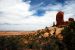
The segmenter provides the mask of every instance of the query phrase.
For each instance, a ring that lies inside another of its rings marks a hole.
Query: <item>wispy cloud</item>
[[[70,17],[71,17],[75,18],[74,15],[75,17],[74,13],[75,15],[75,9],[74,11],[75,7],[75,2],[74,4],[75,1],[74,0],[72,1],[66,1],[64,5],[63,5],[60,3],[54,4],[56,5],[52,4],[48,4],[47,6],[40,6],[46,3],[42,2],[40,4],[36,4],[38,5],[32,7],[30,3],[32,2],[30,1],[24,2],[21,0],[13,0],[15,1],[11,0],[1,0],[0,3],[0,13],[1,11],[0,16],[0,30],[25,30],[23,31],[28,30],[34,30],[38,29],[43,28],[46,26],[50,26],[54,23],[52,22],[55,22],[56,18],[56,15],[59,10],[65,11],[64,12],[65,20],[66,20]],[[39,15],[43,13],[43,15],[39,16]],[[32,8],[32,11],[29,10]]]

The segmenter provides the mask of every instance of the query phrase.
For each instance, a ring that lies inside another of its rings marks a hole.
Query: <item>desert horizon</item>
[[[75,0],[0,0],[0,50],[75,50]]]

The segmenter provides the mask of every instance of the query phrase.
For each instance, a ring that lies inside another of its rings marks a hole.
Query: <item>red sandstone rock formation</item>
[[[57,25],[62,25],[64,22],[64,18],[63,20],[64,16],[64,12],[60,11],[59,11],[56,16],[56,20],[57,24],[55,25],[59,26]]]
[[[59,11],[56,16],[56,26],[59,27],[68,25],[69,23],[74,21],[74,18],[69,18],[68,21],[64,21],[64,12],[60,11]]]

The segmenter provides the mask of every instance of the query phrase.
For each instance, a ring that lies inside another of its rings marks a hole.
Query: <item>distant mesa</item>
[[[74,18],[69,18],[68,21],[64,21],[64,12],[60,11],[56,14],[56,25],[54,26],[60,27],[67,26],[69,23],[74,21]],[[53,22],[53,24],[54,24],[54,23]]]

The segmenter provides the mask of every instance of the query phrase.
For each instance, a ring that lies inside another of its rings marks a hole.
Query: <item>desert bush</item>
[[[64,37],[63,41],[66,45],[68,49],[69,50],[75,50],[75,22],[71,22],[68,26],[66,26],[62,32],[63,37]]]

